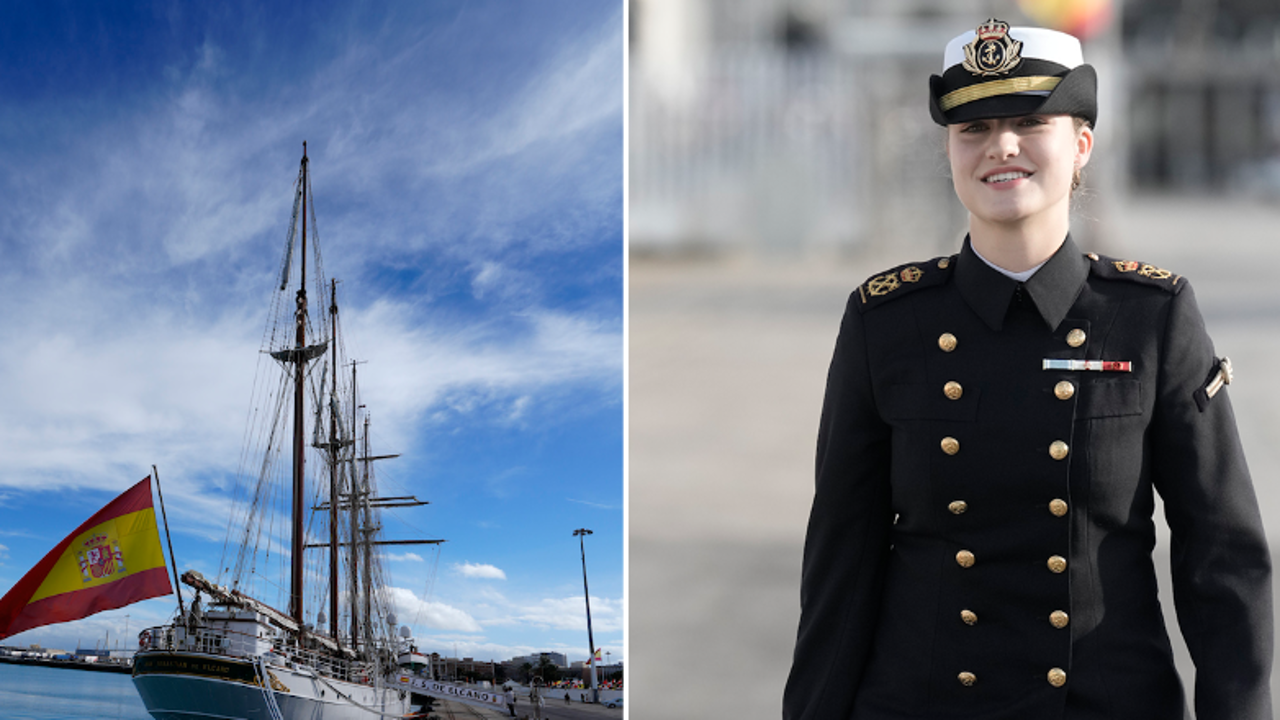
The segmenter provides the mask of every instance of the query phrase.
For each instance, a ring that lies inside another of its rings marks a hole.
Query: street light
[[[585,560],[585,550],[584,537],[593,533],[590,529],[580,528],[574,531],[574,536],[579,537],[584,579],[584,595],[586,599],[586,611],[589,641],[589,650],[588,659],[591,670],[590,674],[593,703],[598,703],[599,699],[597,676],[597,669],[594,661],[595,655],[595,649],[591,624],[589,593]]]

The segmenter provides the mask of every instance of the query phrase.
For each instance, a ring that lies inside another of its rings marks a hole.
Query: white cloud
[[[605,510],[618,510],[617,506],[601,503],[577,499],[571,498],[566,498],[567,501],[588,506],[593,508]]]
[[[383,556],[389,560],[399,562],[424,562],[423,558],[415,553],[407,552],[402,554],[388,553]]]
[[[232,60],[212,39],[195,49],[192,65],[123,122],[99,122],[81,129],[66,150],[24,170],[21,196],[0,213],[0,227],[13,228],[31,264],[0,285],[0,299],[9,310],[0,341],[25,351],[1,355],[0,441],[7,454],[0,486],[25,486],[36,468],[50,487],[115,487],[155,462],[173,478],[173,499],[198,494],[182,487],[189,468],[231,472],[238,455],[267,279],[274,271],[287,222],[302,128],[331,128],[332,137],[312,135],[315,183],[328,257],[336,256],[354,274],[366,262],[419,262],[426,237],[471,238],[445,250],[462,257],[477,297],[496,304],[483,323],[425,317],[420,298],[344,309],[344,322],[361,341],[359,356],[374,364],[362,381],[388,440],[407,448],[413,423],[434,408],[463,414],[494,411],[494,422],[525,422],[546,397],[573,386],[615,389],[622,369],[619,318],[549,309],[537,303],[542,278],[520,266],[526,255],[492,252],[512,241],[558,249],[564,238],[522,236],[530,213],[546,211],[554,184],[525,164],[481,166],[550,143],[560,155],[579,145],[582,135],[616,129],[621,115],[621,24],[615,16],[569,38],[512,91],[496,92],[485,107],[469,107],[477,122],[459,122],[445,104],[423,94],[404,94],[405,80],[420,74],[423,39],[408,31],[361,38],[327,68],[280,95],[229,103],[225,79]],[[447,202],[411,203],[388,213],[382,183],[437,177],[443,157],[470,163],[480,190],[462,212]],[[619,158],[566,166],[574,187],[620,191]],[[568,228],[591,228],[620,210],[575,195]],[[326,216],[326,208],[340,202],[360,208],[369,207]],[[424,126],[449,128],[448,139],[421,130]],[[582,242],[596,243],[598,233],[568,233]],[[351,105],[351,87],[360,87],[360,107]]]
[[[582,597],[545,598],[529,603],[514,603],[505,610],[503,614],[493,618],[487,618],[482,621],[485,626],[515,626],[526,625],[563,630],[586,630],[585,603]],[[622,628],[622,604],[618,600],[592,596],[591,609],[593,630],[599,632],[620,632]]]
[[[509,423],[517,423],[525,416],[526,412],[532,403],[532,398],[527,395],[522,395],[511,402],[505,419]]]
[[[465,577],[470,578],[490,579],[507,580],[506,575],[503,570],[495,566],[488,564],[479,564],[466,562],[461,564],[455,564],[454,568],[456,572]]]
[[[463,610],[444,603],[419,599],[411,590],[397,587],[389,587],[387,591],[395,612],[400,623],[416,627],[423,627],[439,630],[465,632],[481,632],[481,626],[470,614]]]
[[[507,423],[525,418],[536,398],[555,394],[566,388],[614,389],[621,376],[622,351],[621,329],[616,322],[548,310],[535,310],[460,327],[420,320],[410,306],[383,299],[368,308],[354,310],[345,324],[358,329],[361,357],[371,359],[371,367],[362,377],[362,389],[371,407],[378,408],[380,428],[408,428],[416,418],[436,407],[465,415],[488,410],[495,401]],[[402,448],[408,440],[391,429],[388,439]]]

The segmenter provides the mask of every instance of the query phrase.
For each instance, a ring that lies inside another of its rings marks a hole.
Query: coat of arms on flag
[[[83,542],[84,549],[76,551],[83,582],[89,582],[95,579],[100,579],[118,571],[122,574],[126,572],[123,555],[117,542],[104,535],[97,535]]]
[[[58,544],[0,598],[0,639],[37,627],[73,620],[149,598],[168,594],[172,591],[159,538],[152,502],[150,481],[148,477],[133,486],[92,516]],[[126,568],[126,553],[130,560]]]

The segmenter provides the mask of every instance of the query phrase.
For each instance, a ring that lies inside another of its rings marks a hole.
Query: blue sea
[[[96,672],[2,663],[0,667],[0,716],[6,720],[151,720],[128,674]]]

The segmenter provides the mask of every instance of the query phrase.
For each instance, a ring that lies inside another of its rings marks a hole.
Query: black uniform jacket
[[[818,443],[816,492],[805,545],[799,634],[782,713],[787,720],[870,720],[916,718],[1182,720],[1186,704],[1162,618],[1153,563],[1153,490],[1161,494],[1172,535],[1172,572],[1178,621],[1197,667],[1195,702],[1199,720],[1271,719],[1269,688],[1273,633],[1268,546],[1226,391],[1206,392],[1220,368],[1187,279],[1155,266],[1080,253],[1069,236],[1060,250],[1023,285],[997,272],[974,254],[967,240],[959,255],[899,267],[871,279],[850,297],[830,369]],[[1111,361],[1105,369],[1045,369],[1045,359]]]

